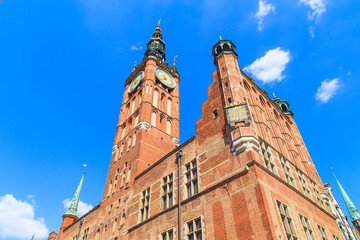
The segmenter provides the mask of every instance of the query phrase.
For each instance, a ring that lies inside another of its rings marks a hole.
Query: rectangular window
[[[163,209],[167,209],[169,207],[173,206],[174,203],[173,202],[174,195],[173,190],[173,174],[171,174],[163,178],[162,183],[162,197]]]
[[[307,240],[315,240],[315,239],[309,220],[307,218],[300,214],[299,213],[300,219],[300,220],[302,224],[306,237]]]
[[[192,220],[186,223],[186,227],[187,231],[186,232],[187,236],[187,240],[202,240],[202,225],[201,218],[197,218],[197,219]]]
[[[174,238],[174,234],[172,229],[167,231],[166,231],[162,233],[161,232],[161,236],[160,240],[173,240]]]
[[[291,185],[295,187],[296,187],[293,175],[292,174],[291,168],[288,160],[283,157],[280,157],[281,164],[285,175],[286,181]]]
[[[276,170],[276,166],[274,160],[271,150],[271,147],[267,144],[264,142],[262,142],[261,145],[262,152],[264,159],[266,168],[267,168],[272,172],[276,174],[277,174]]]
[[[186,165],[186,184],[187,194],[188,198],[198,193],[199,191],[198,182],[198,178],[197,163],[196,159]]]
[[[318,202],[320,206],[320,207],[325,208],[324,203],[320,194],[318,190],[317,185],[314,181],[310,181],[311,185],[313,189]]]
[[[325,229],[319,225],[318,226],[318,227],[321,237],[322,240],[329,240]]]
[[[298,238],[296,234],[292,219],[289,210],[289,208],[284,204],[279,201],[277,201],[277,203],[281,218],[286,234],[286,239],[289,240],[297,240]]]
[[[140,210],[140,220],[141,222],[149,218],[149,214],[150,196],[150,188],[149,188],[145,190],[144,190],[141,195]]]
[[[305,194],[307,197],[311,198],[311,193],[308,187],[306,179],[303,173],[298,169],[297,170],[297,174],[299,178],[301,184]]]

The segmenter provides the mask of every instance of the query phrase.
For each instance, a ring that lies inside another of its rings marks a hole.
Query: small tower
[[[63,216],[63,220],[59,231],[58,238],[56,239],[60,240],[64,229],[70,225],[78,219],[77,214],[77,210],[80,198],[80,195],[82,187],[85,171],[81,179],[77,189],[71,202],[70,206],[67,211]]]
[[[341,191],[342,195],[348,210],[350,215],[351,220],[353,224],[358,231],[360,231],[360,214],[359,212],[347,194],[336,177],[333,171],[332,171],[337,182]]]
[[[281,110],[284,114],[293,116],[293,114],[290,109],[290,105],[287,101],[283,100],[280,100],[277,96],[276,98],[274,91],[273,93],[273,97],[274,95],[273,101]]]

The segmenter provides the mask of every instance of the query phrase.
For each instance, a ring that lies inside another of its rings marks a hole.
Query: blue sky
[[[178,54],[177,65],[181,75],[180,92],[180,139],[182,143],[195,134],[195,121],[201,117],[201,105],[207,98],[206,88],[212,81],[211,73],[215,70],[211,53],[212,47],[219,39],[217,30],[221,29],[223,39],[231,39],[237,46],[239,65],[255,78],[258,85],[269,92],[272,85],[279,98],[287,100],[295,115],[295,119],[323,182],[330,182],[340,203],[345,207],[329,168],[333,166],[339,179],[356,206],[360,208],[360,194],[354,183],[360,182],[358,153],[360,129],[357,124],[359,104],[360,12],[360,2],[355,0],[305,0],[203,1],[147,0],[143,1],[97,0],[38,0],[34,1],[4,0],[0,3],[0,182],[0,209],[13,209],[17,219],[4,221],[7,211],[0,211],[0,239],[29,239],[36,228],[35,238],[43,238],[48,231],[59,230],[66,200],[72,197],[82,174],[84,162],[88,164],[81,199],[84,203],[81,208],[85,210],[101,201],[111,154],[111,150],[126,78],[130,74],[135,61],[141,62],[146,44],[155,29],[158,19],[162,19],[161,26],[166,44],[168,63]]]

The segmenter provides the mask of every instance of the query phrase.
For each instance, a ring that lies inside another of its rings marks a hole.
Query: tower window
[[[174,233],[173,235],[173,231],[172,229],[167,231],[166,231],[162,233],[161,234],[161,240],[173,240],[174,238],[173,239]]]
[[[196,159],[186,165],[186,185],[187,193],[188,199],[199,192],[198,181],[198,174],[197,163]]]
[[[281,107],[282,111],[287,111],[288,110],[285,104],[282,104]]]
[[[276,170],[276,166],[274,161],[270,146],[264,142],[262,142],[261,145],[261,147],[265,163],[265,166],[272,172],[276,174],[277,174]]]
[[[186,240],[202,240],[202,223],[201,218],[197,218],[199,219],[192,220],[188,222],[187,223],[187,233],[186,231],[187,236]]]
[[[229,99],[228,97],[228,104],[231,104],[232,102],[231,96]]]
[[[296,234],[292,219],[290,213],[289,208],[284,204],[278,201],[277,202],[277,203],[281,218],[286,234],[286,239],[291,240],[297,240],[298,238]]]
[[[169,207],[173,206],[173,196],[174,198],[173,189],[173,174],[169,174],[169,175],[163,178],[162,183],[162,201],[163,209],[167,209]]]
[[[306,237],[307,240],[315,240],[314,234],[309,221],[308,218],[304,217],[303,215],[299,214],[301,223],[302,223],[303,227]]]
[[[140,220],[141,222],[148,219],[149,215],[150,196],[150,188],[148,188],[142,192],[140,204],[141,209],[140,210]]]
[[[218,113],[216,108],[214,111],[213,109],[213,115],[215,120],[218,116]]]
[[[225,82],[225,87],[228,87],[229,86],[228,82]]]

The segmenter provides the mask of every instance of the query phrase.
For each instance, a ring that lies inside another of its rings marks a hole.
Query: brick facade
[[[180,177],[181,227],[181,239],[245,239],[307,239],[299,215],[307,217],[313,236],[322,240],[319,226],[324,229],[329,239],[334,239],[333,234],[341,239],[341,234],[324,196],[326,193],[290,111],[282,111],[280,107],[270,99],[267,93],[256,85],[252,78],[243,73],[238,65],[235,47],[231,42],[221,40],[213,47],[216,70],[213,74],[213,83],[207,88],[208,100],[202,104],[202,116],[196,123],[196,135],[178,146],[179,130],[179,92],[180,78],[179,73],[155,56],[150,55],[145,57],[142,62],[131,74],[126,82],[124,95],[107,179],[102,202],[92,210],[65,228],[58,240],[72,240],[79,230],[79,223],[83,221],[80,236],[83,240],[87,229],[86,239],[116,239],[120,240],[137,239],[178,239],[178,178]],[[158,67],[165,69],[174,79],[177,86],[172,90],[167,88],[156,79],[154,70]],[[248,119],[230,122],[228,108],[246,108],[247,113],[241,110],[242,115],[248,115]],[[129,94],[128,89],[132,80],[140,71],[144,71],[144,80],[134,93]],[[181,150],[183,154],[180,164],[180,176],[177,171],[176,154]],[[279,211],[280,204],[285,212]]]

